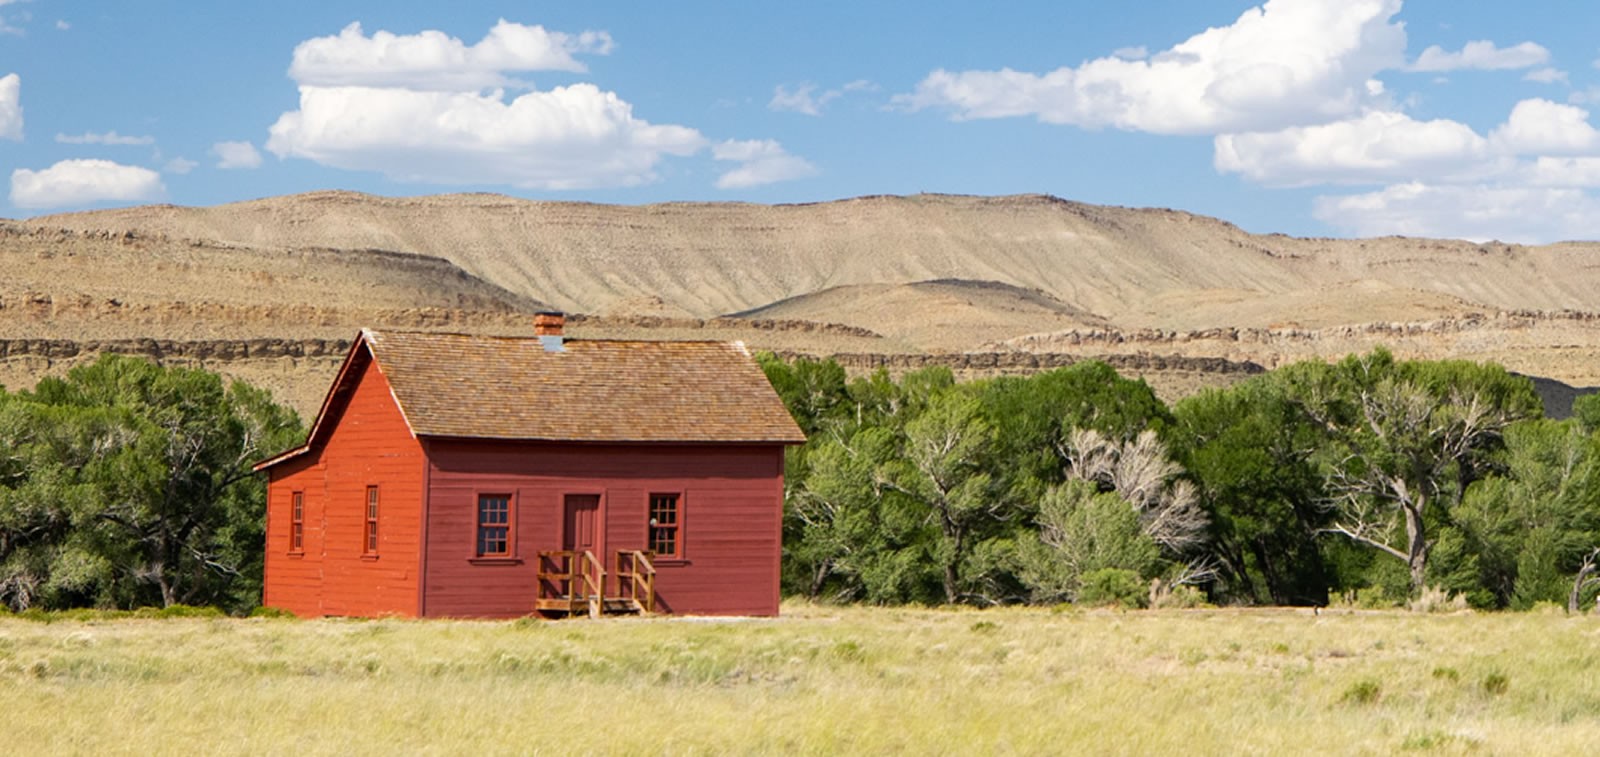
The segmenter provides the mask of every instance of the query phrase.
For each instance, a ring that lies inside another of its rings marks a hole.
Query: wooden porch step
[[[563,598],[538,598],[536,602],[536,609],[542,611],[573,612],[587,612],[588,606],[587,600],[571,600]]]
[[[630,598],[608,598],[603,601],[603,612],[610,614],[642,614],[643,608],[639,606],[639,603]]]
[[[536,609],[540,611],[561,612],[572,614],[588,614],[590,602],[586,599],[573,600],[566,598],[537,598]],[[636,601],[630,598],[604,598],[601,603],[601,609],[604,614],[642,614],[642,609]]]

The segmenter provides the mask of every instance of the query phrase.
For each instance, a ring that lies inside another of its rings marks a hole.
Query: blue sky
[[[1252,231],[1328,236],[1403,234],[1535,242],[1600,236],[1600,37],[1600,3],[1584,0],[1513,3],[1440,0],[1150,0],[1144,2],[874,3],[239,2],[0,0],[0,179],[9,178],[0,215],[11,217],[154,202],[205,205],[320,189],[350,189],[390,196],[483,190],[531,198],[636,204],[678,200],[807,202],[878,193],[1049,194],[1093,203],[1176,208],[1223,218]]]

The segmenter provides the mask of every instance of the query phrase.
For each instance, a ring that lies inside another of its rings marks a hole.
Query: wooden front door
[[[603,561],[601,538],[599,531],[599,516],[600,496],[595,494],[567,494],[564,499],[564,512],[563,549],[579,552],[590,551]]]

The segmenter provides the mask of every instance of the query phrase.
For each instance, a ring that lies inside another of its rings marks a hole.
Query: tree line
[[[784,579],[786,593],[836,601],[997,604],[1093,601],[1316,605],[1337,601],[1400,603],[1433,593],[1484,608],[1527,608],[1540,601],[1583,606],[1594,601],[1600,540],[1600,397],[1582,398],[1571,421],[1547,420],[1531,383],[1495,365],[1455,361],[1400,361],[1382,349],[1331,364],[1311,360],[1165,405],[1148,386],[1094,361],[1031,376],[958,382],[946,368],[925,369],[893,378],[883,371],[851,380],[833,361],[761,359],[767,375],[810,440],[787,455]]]
[[[1591,607],[1600,578],[1600,397],[1582,398],[1569,421],[1547,420],[1530,382],[1493,365],[1451,361],[1401,361],[1381,350],[1332,363],[1305,362],[1165,405],[1148,386],[1095,361],[1030,376],[958,382],[947,368],[849,378],[836,362],[761,356],[762,366],[810,441],[787,453],[782,587],[786,593],[833,601],[896,603],[1326,604],[1333,600],[1396,604],[1434,591],[1483,608],[1525,608],[1541,602]],[[299,417],[256,388],[196,369],[161,367],[137,358],[107,356],[23,392],[0,391],[0,605],[12,609],[210,605],[243,612],[260,601],[265,485],[250,463],[303,441]]]

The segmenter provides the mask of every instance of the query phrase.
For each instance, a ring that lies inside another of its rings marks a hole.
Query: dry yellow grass
[[[1038,609],[975,611],[786,606],[782,619],[741,621],[645,620],[538,622],[301,621],[209,619],[42,623],[0,618],[0,728],[12,753],[600,753],[987,753],[1186,754],[1573,753],[1600,745],[1600,619],[1533,614],[1427,616],[1396,613],[1310,615],[1303,611],[1052,612]]]

